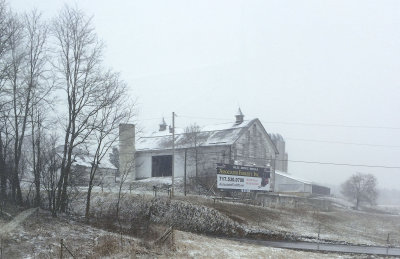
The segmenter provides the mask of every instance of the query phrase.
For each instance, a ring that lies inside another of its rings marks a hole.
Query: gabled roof
[[[329,188],[322,184],[307,180],[302,179],[297,177],[295,177],[284,172],[283,172],[276,170],[275,169],[275,174],[281,176],[286,177],[293,180],[304,183],[304,184],[315,185],[323,187]]]
[[[93,160],[93,156],[90,155],[89,152],[82,149],[76,148],[73,153],[72,164],[74,166],[81,166],[85,167],[90,168]],[[117,168],[110,162],[109,158],[109,154],[106,154],[98,165],[98,168],[106,169],[110,169],[117,170]],[[61,160],[63,156],[63,145],[56,147],[56,153],[59,159]]]
[[[304,183],[305,184],[313,184],[313,182],[299,178],[295,177],[284,172],[283,172],[276,170],[275,169],[275,174],[281,176],[286,177],[293,180]]]
[[[76,155],[73,159],[73,161],[72,165],[77,166],[81,166],[89,168],[91,168],[91,164],[93,160],[93,159],[91,156],[87,155]],[[98,168],[103,169],[110,169],[117,170],[117,168],[109,161],[108,156],[105,156],[98,165]]]
[[[242,134],[254,123],[260,120],[256,119],[244,121],[240,124],[232,123],[226,123],[202,127],[196,135],[197,141],[197,145],[202,147],[217,146],[233,145]],[[167,131],[160,132],[156,132],[149,136],[138,139],[136,145],[136,152],[156,150],[167,150],[172,149],[172,134]],[[176,132],[175,137],[175,149],[190,148],[194,146],[193,136],[189,141],[190,134],[182,132]],[[272,144],[276,152],[277,152],[275,145],[270,141]],[[266,132],[268,138],[270,137]]]

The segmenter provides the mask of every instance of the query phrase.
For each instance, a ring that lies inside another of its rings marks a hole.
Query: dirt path
[[[2,226],[0,226],[0,236],[2,236],[10,232],[20,225],[21,223],[31,215],[39,209],[37,208],[32,208],[27,210],[26,210],[18,214],[16,217],[6,224]]]

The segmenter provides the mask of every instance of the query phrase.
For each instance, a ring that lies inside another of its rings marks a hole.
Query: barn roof
[[[89,155],[77,155],[73,158],[73,162],[72,165],[79,166],[87,167],[90,168],[92,163],[93,159],[94,158]],[[117,169],[109,160],[107,155],[98,165],[98,168],[105,169],[110,169],[117,170]]]
[[[227,123],[207,126],[200,128],[196,135],[198,146],[215,146],[232,145],[241,135],[248,128],[259,119],[254,119],[252,120],[246,120],[239,124],[233,123]],[[149,136],[138,139],[136,145],[136,151],[165,150],[172,149],[172,134],[168,130],[160,132],[155,132]],[[174,147],[178,149],[194,147],[193,132],[191,137],[189,133],[185,133],[181,130],[180,132],[176,132],[175,136],[176,140]]]
[[[300,182],[304,184],[314,185],[324,187],[329,188],[322,184],[307,180],[302,179],[288,174],[288,173],[283,172],[276,170],[275,169],[275,174],[278,176],[286,177],[293,180]]]
[[[279,176],[287,177],[288,178],[305,184],[313,184],[313,182],[306,180],[296,177],[295,177],[284,172],[278,171],[279,170],[275,170],[275,174]]]
[[[90,168],[93,160],[93,155],[90,155],[90,152],[86,150],[78,148],[75,148],[74,152],[73,153],[73,160],[72,165],[75,166],[81,166]],[[109,158],[109,154],[106,154],[99,164],[98,163],[98,168],[106,169],[110,169],[117,170],[117,168],[110,162]],[[63,156],[63,146],[61,145],[57,147],[56,148],[56,155],[57,153],[59,159],[61,160]]]

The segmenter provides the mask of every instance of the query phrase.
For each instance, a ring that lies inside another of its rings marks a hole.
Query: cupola
[[[237,114],[235,115],[236,121],[235,123],[238,125],[242,123],[244,118],[244,116],[240,108],[239,107]]]
[[[167,125],[164,119],[164,118],[163,116],[161,123],[159,125],[159,131],[165,131],[167,127]]]

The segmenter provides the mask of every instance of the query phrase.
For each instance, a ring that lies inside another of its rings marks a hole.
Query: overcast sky
[[[138,123],[148,131],[156,130],[163,115],[170,124],[172,111],[178,114],[176,123],[179,128],[194,122],[204,125],[234,121],[234,115],[240,105],[246,119],[259,118],[269,133],[280,133],[285,139],[290,160],[297,160],[400,167],[400,1],[351,1],[347,0],[323,1],[319,0],[311,1],[239,1],[235,0],[215,1],[179,1],[83,0],[78,2],[50,0],[8,0],[14,10],[21,12],[35,7],[44,13],[45,17],[53,17],[65,2],[76,5],[94,18],[94,24],[99,36],[106,44],[106,64],[122,74],[122,78],[129,84],[131,96],[138,99],[139,116]],[[295,176],[326,184],[339,184],[355,172],[372,173],[378,177],[379,187],[400,189],[400,169],[389,169],[323,165],[289,162],[289,172]],[[323,141],[365,144],[360,145],[329,143]],[[337,125],[333,126],[303,125],[310,124]]]

